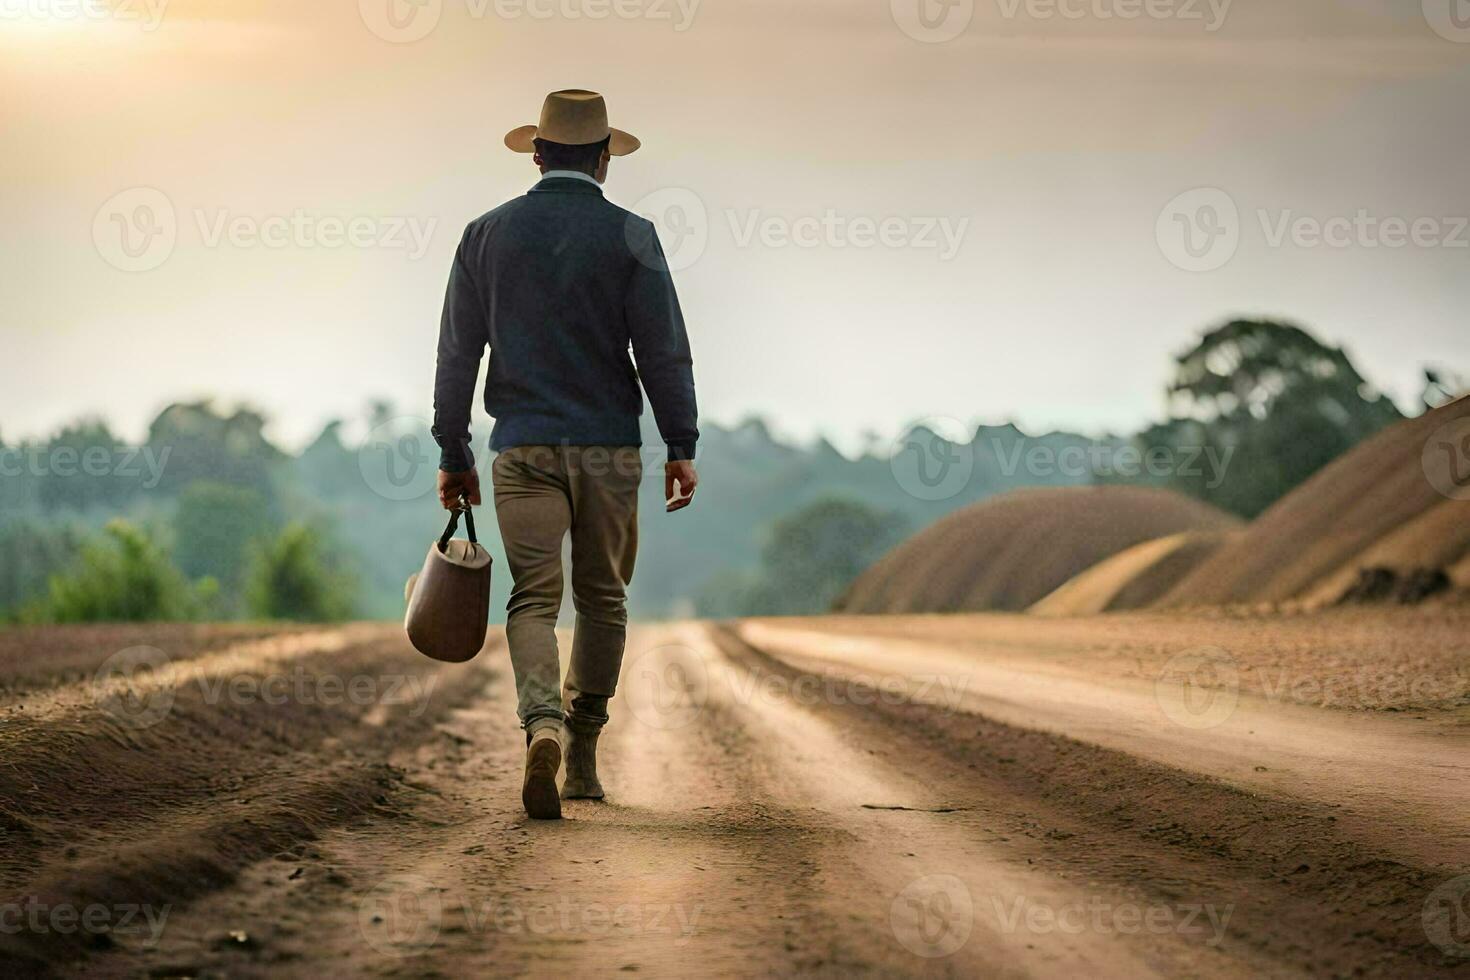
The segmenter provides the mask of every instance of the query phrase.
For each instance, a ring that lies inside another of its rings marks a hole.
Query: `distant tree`
[[[907,523],[898,513],[881,511],[858,502],[841,498],[824,498],[772,523],[766,532],[758,574],[741,578],[727,573],[712,580],[697,606],[704,615],[796,615],[824,613],[864,569],[903,538]]]
[[[168,406],[150,426],[147,447],[162,468],[158,488],[164,495],[176,495],[193,482],[203,480],[257,489],[270,499],[273,490],[271,476],[275,466],[288,458],[264,436],[265,417],[254,410],[242,408],[229,415],[221,414],[207,401]]]
[[[137,493],[146,471],[142,466],[126,465],[124,441],[112,433],[105,421],[95,418],[85,418],[66,426],[49,439],[39,452],[32,454],[27,469],[39,483],[38,499],[45,511],[84,510],[95,507],[121,511]]]
[[[54,577],[39,617],[57,623],[174,621],[194,618],[200,606],[200,599],[142,529],[119,519],[108,524],[101,539],[88,542],[82,549],[79,566],[72,575]]]
[[[223,611],[230,611],[240,603],[233,601],[244,578],[252,544],[271,535],[272,526],[265,498],[260,491],[247,487],[235,487],[210,481],[196,481],[182,491],[173,520],[174,540],[173,554],[176,565],[190,579],[213,578],[220,584],[225,602]]]
[[[1325,345],[1297,326],[1269,321],[1234,321],[1207,333],[1197,346],[1178,357],[1175,378],[1169,389],[1172,419],[1141,434],[1136,440],[1141,451],[1169,461],[1164,483],[1247,518],[1255,516],[1361,440],[1403,417],[1392,402],[1372,388],[1341,349]],[[1207,460],[1228,461],[1222,474]]]
[[[52,577],[59,575],[76,561],[81,547],[80,534],[70,526],[55,526],[37,522],[25,521],[0,525],[0,620],[16,617],[26,607],[45,598]]]
[[[331,419],[314,441],[306,447],[296,461],[295,468],[303,484],[314,493],[340,502],[344,496],[370,492],[360,470],[358,454],[345,448],[342,438],[343,421]]]
[[[335,622],[350,618],[355,612],[354,584],[346,574],[330,566],[321,537],[309,527],[292,523],[270,542],[257,547],[246,590],[248,609],[257,618],[306,622]]]

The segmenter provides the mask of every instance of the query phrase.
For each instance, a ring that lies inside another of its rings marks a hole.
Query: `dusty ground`
[[[468,666],[437,668],[413,654],[392,625],[294,631],[116,629],[0,632],[0,973],[106,976],[590,975],[1381,976],[1470,975],[1470,705],[1466,684],[1470,622],[1457,612],[1392,610],[1272,619],[1131,616],[1045,621],[1015,616],[684,624],[636,629],[602,758],[609,803],[571,802],[561,823],[528,823],[518,808],[520,735],[501,641]]]

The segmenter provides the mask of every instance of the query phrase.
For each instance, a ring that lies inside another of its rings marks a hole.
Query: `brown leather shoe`
[[[528,816],[534,819],[549,820],[561,818],[561,805],[556,782],[556,777],[562,761],[562,748],[558,730],[553,727],[543,727],[535,732],[528,745],[522,795],[523,804]]]

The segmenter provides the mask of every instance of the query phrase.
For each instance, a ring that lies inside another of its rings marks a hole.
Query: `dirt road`
[[[677,624],[636,629],[602,757],[608,803],[568,802],[563,822],[529,823],[519,809],[520,736],[502,640],[467,667],[436,667],[413,655],[392,625],[292,631],[199,629],[15,631],[0,635],[0,807],[0,957],[12,971],[98,976],[728,975],[732,974],[1068,976],[1470,976],[1470,772],[1464,623],[1443,612],[1239,621],[1152,617],[1049,621],[1010,617]]]

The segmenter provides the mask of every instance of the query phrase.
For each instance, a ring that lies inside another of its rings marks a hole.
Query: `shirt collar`
[[[601,186],[595,178],[581,171],[567,170],[550,170],[543,175],[542,180],[561,178],[570,178],[585,181],[599,187]]]

